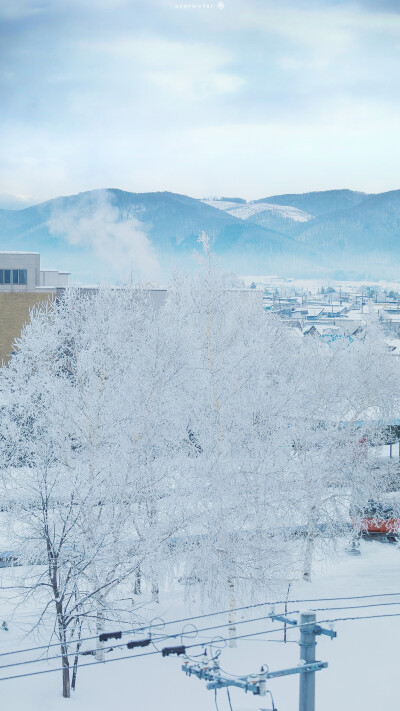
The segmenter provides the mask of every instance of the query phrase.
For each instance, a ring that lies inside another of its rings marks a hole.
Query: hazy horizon
[[[139,194],[146,192],[146,194],[165,192],[180,195],[198,200],[219,200],[229,198],[238,198],[246,200],[247,203],[255,202],[270,195],[262,194],[246,198],[240,194],[233,195],[223,194],[216,195],[212,194],[208,194],[197,196],[184,193],[175,193],[167,188],[162,191],[153,190],[147,191],[132,191],[114,185],[94,188],[89,188],[70,193],[50,195],[41,199],[35,200],[30,199],[25,195],[20,195],[4,192],[0,194],[0,209],[18,210],[22,209],[50,201],[58,198],[67,197],[89,193],[96,191],[101,192],[109,190],[118,190],[125,192]],[[296,195],[312,193],[327,192],[346,191],[363,193],[367,196],[377,195],[386,192],[392,192],[400,190],[400,187],[396,187],[390,190],[378,190],[373,192],[369,192],[345,187],[334,187],[322,190],[316,189],[308,191],[293,192],[286,190],[281,193],[275,193],[269,196],[287,195],[291,194]],[[10,203],[9,207],[6,203]]]

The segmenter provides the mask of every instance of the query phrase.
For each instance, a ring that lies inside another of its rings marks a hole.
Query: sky
[[[0,193],[32,202],[96,188],[115,187],[136,192],[167,190],[194,196],[237,196],[253,199],[281,193],[341,188],[375,192],[399,188],[400,138],[400,3],[396,0],[366,0],[355,2],[328,0],[228,0],[203,3],[162,0],[0,0]]]

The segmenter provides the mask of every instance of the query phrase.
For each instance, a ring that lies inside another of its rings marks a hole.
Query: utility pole
[[[207,659],[206,652],[203,661],[193,661],[189,659],[183,664],[182,669],[187,676],[195,676],[199,679],[207,681],[207,688],[213,690],[233,686],[255,695],[264,696],[268,693],[266,682],[270,679],[296,674],[300,674],[299,711],[315,711],[315,672],[328,667],[327,662],[316,661],[316,635],[326,635],[332,639],[337,636],[335,631],[323,628],[316,623],[316,615],[311,612],[301,613],[300,623],[284,615],[278,614],[267,615],[269,619],[300,627],[300,664],[294,667],[272,671],[267,668],[262,667],[259,673],[243,676],[227,675],[219,666],[218,658]],[[162,649],[162,656],[173,654],[185,654],[186,648],[182,646]]]
[[[316,617],[315,613],[307,612],[301,614],[300,621],[300,658],[303,663],[314,663],[316,650]],[[300,675],[299,711],[315,711],[315,672],[308,672]]]
[[[318,671],[322,663],[315,660],[316,650],[316,635],[326,635],[332,639],[338,636],[336,632],[322,627],[316,623],[316,614],[311,612],[301,613],[300,622],[300,653],[301,663],[310,670],[300,675],[299,711],[315,711],[315,671]]]

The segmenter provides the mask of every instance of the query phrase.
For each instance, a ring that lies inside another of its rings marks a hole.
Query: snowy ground
[[[132,658],[80,670],[77,691],[70,701],[60,698],[60,673],[2,682],[1,687],[2,708],[17,711],[58,711],[69,708],[79,711],[107,711],[111,709],[142,711],[215,711],[214,693],[206,689],[205,682],[186,677],[181,670],[182,659],[175,657],[162,658],[157,655],[136,659]],[[398,708],[400,685],[398,670],[398,641],[400,637],[400,616],[377,619],[341,622],[334,624],[339,637],[332,641],[325,637],[318,638],[317,658],[328,662],[330,667],[317,673],[317,711],[380,711]],[[364,600],[293,604],[290,609],[317,607],[336,607],[393,601],[400,603],[400,550],[396,546],[372,542],[362,544],[362,556],[354,557],[342,553],[339,558],[318,572],[312,584],[300,583],[293,586],[291,598],[317,598],[399,592],[398,597]],[[282,631],[274,634],[238,642],[237,649],[223,649],[220,664],[227,672],[242,674],[257,672],[264,662],[272,670],[297,665],[300,650],[297,644],[270,641],[282,638]],[[298,675],[268,682],[279,711],[295,711],[298,701]],[[318,620],[365,615],[400,613],[400,604],[388,606],[316,612]],[[270,699],[250,696],[239,690],[231,689],[233,711],[246,711],[271,708]],[[8,633],[0,629],[0,652],[31,645],[34,640],[23,638],[18,624],[10,620]],[[175,619],[187,615],[180,594],[176,593],[163,599],[155,612],[167,619]],[[238,634],[263,629],[280,628],[281,624],[268,622],[237,626]],[[226,693],[222,689],[218,694],[219,711],[229,710]],[[10,572],[5,569],[1,571],[1,586],[8,586]],[[0,671],[0,676],[27,671],[27,667]],[[0,665],[18,660],[12,657],[0,657]],[[297,641],[299,633],[291,628],[288,638]],[[20,608],[16,619],[21,620],[29,613]],[[35,668],[50,668],[50,662],[43,662]],[[217,624],[216,618],[211,619],[202,624]],[[258,608],[251,616],[263,614]],[[174,625],[174,631],[183,628]],[[227,620],[218,618],[219,623]]]

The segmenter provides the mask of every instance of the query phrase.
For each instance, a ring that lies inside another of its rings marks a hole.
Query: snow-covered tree
[[[305,580],[310,580],[315,541],[318,537],[322,543],[329,544],[345,533],[349,522],[349,505],[361,507],[371,497],[376,497],[385,485],[389,472],[378,468],[368,450],[382,438],[383,424],[393,417],[397,407],[396,385],[399,375],[397,362],[393,359],[376,322],[366,323],[355,339],[345,338],[324,342],[319,339],[304,339],[300,346],[294,372],[297,383],[296,391],[290,406],[293,417],[288,416],[292,454],[288,466],[292,494],[289,498],[293,518],[297,516],[305,535],[303,575]]]
[[[375,322],[368,322],[356,338],[330,340],[306,338],[263,309],[261,291],[243,289],[236,280],[218,273],[206,234],[202,236],[203,258],[196,276],[177,276],[169,288],[165,304],[156,307],[146,289],[104,287],[90,294],[70,289],[60,301],[39,307],[24,330],[9,365],[0,370],[0,449],[1,495],[6,513],[1,519],[21,563],[27,563],[20,590],[35,597],[39,610],[37,625],[50,616],[60,645],[63,667],[63,694],[69,696],[71,654],[78,650],[70,642],[89,630],[100,633],[108,620],[133,619],[137,610],[126,599],[137,600],[141,585],[157,599],[160,588],[175,576],[185,579],[212,600],[232,608],[231,629],[237,602],[264,597],[302,575],[309,581],[317,540],[327,549],[348,527],[350,506],[361,506],[382,487],[386,474],[369,455],[370,443],[375,443],[397,408],[398,364],[389,351]],[[98,644],[97,655],[100,660],[104,652]]]
[[[102,289],[96,294],[88,296],[72,289],[60,303],[39,308],[24,331],[9,367],[1,370],[0,393],[2,411],[1,436],[1,455],[3,492],[19,560],[38,565],[29,569],[25,582],[27,592],[40,595],[43,603],[42,614],[52,613],[63,659],[63,694],[69,696],[69,677],[68,640],[95,618],[99,633],[105,619],[116,616],[114,600],[119,586],[135,573],[152,575],[156,584],[157,568],[168,550],[167,542],[183,520],[184,505],[174,512],[168,500],[176,488],[176,472],[170,465],[171,456],[182,440],[174,395],[179,360],[174,354],[175,335],[169,332],[162,317],[143,291]]]
[[[194,521],[188,541],[186,578],[189,582],[198,581],[203,591],[233,607],[236,599],[263,594],[286,578],[290,564],[288,560],[290,552],[282,536],[285,506],[279,473],[282,462],[277,450],[281,444],[275,433],[261,426],[259,415],[265,393],[268,403],[279,397],[279,371],[284,369],[291,334],[272,318],[268,321],[263,311],[261,292],[226,288],[218,275],[207,238],[203,235],[204,258],[201,270],[196,277],[178,279],[170,290],[168,307],[175,330],[181,334],[186,364],[183,386],[187,422],[190,433],[186,470],[193,487],[193,511]]]

